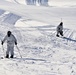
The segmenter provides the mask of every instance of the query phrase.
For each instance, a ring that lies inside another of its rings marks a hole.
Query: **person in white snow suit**
[[[57,27],[57,32],[56,36],[59,37],[59,33],[62,37],[63,35],[63,22],[61,22]]]
[[[17,41],[15,37],[10,30],[9,32],[8,30],[7,34],[3,40],[1,44],[3,45],[6,40],[7,42],[7,49],[6,54],[6,58],[9,58],[9,51],[11,54],[10,58],[12,58],[14,57],[14,44],[17,45]]]

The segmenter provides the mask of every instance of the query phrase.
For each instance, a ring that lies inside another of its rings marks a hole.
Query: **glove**
[[[15,45],[17,45],[17,42],[15,42]]]
[[[1,43],[3,46],[3,41]]]

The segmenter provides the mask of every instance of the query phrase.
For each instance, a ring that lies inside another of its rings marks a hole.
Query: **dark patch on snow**
[[[62,37],[62,38],[68,40],[66,41],[71,41],[76,42],[76,40],[75,40],[71,38],[66,37]]]
[[[3,23],[8,24],[15,25],[16,21],[20,19],[21,17],[12,13],[10,13],[4,16],[6,17],[3,22]]]

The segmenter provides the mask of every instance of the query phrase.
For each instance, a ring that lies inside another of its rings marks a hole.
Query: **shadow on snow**
[[[62,37],[68,41],[71,41],[76,42],[76,40],[72,39],[73,38],[64,37]]]
[[[39,61],[47,61],[43,59],[39,59],[31,58],[12,58],[15,59],[24,60],[28,60]]]

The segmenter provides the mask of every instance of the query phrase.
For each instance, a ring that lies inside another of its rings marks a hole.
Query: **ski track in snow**
[[[6,31],[11,30],[16,37],[17,37],[18,41],[18,46],[20,50],[21,54],[23,58],[21,59],[17,49],[15,46],[15,56],[18,58],[11,59],[7,59],[5,58],[0,60],[0,74],[3,75],[10,75],[11,72],[11,75],[75,75],[76,73],[76,51],[75,53],[76,47],[76,31],[69,29],[65,28],[64,31],[64,36],[67,38],[60,38],[56,37],[56,30],[55,32],[56,26],[50,25],[35,26],[28,23],[29,22],[31,21],[31,24],[33,20],[25,20],[21,22],[27,25],[25,26],[27,27],[15,27],[16,21],[17,23],[20,18],[21,20],[21,16],[16,15],[7,11],[1,10],[0,11],[0,39],[2,40],[5,35],[6,35]],[[0,46],[0,51],[1,49],[0,55],[3,56],[2,46]],[[4,49],[6,52],[6,44],[4,44]],[[65,71],[64,69],[65,67]]]

